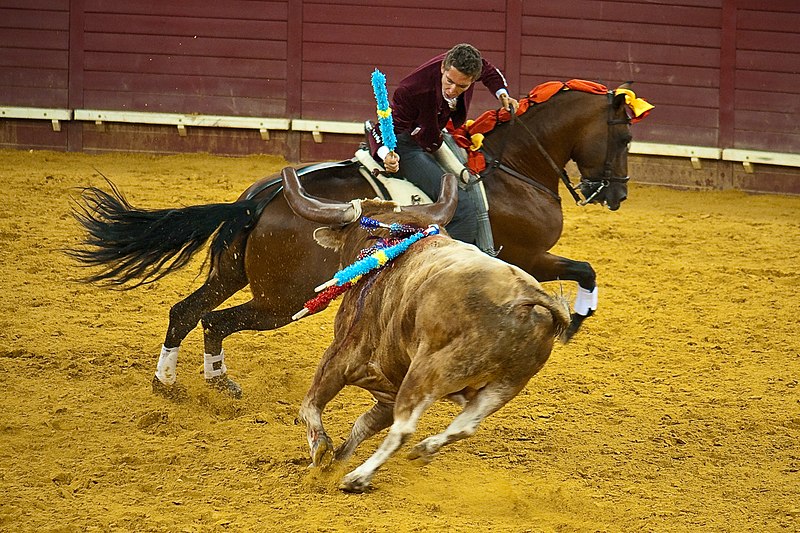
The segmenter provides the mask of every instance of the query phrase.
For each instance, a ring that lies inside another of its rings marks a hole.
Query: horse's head
[[[575,161],[581,174],[580,188],[586,203],[594,203],[603,204],[613,211],[618,209],[627,196],[627,185],[628,179],[627,162],[628,148],[631,140],[630,123],[627,113],[625,94],[609,94],[605,103],[597,105],[591,120],[587,122],[576,140],[571,158]]]

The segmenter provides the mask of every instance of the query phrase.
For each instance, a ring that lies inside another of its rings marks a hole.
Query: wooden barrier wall
[[[113,2],[109,0],[1,0],[0,5],[0,147],[96,151],[123,150],[155,152],[276,153],[292,161],[346,158],[359,141],[356,124],[375,115],[369,77],[376,66],[386,73],[390,92],[401,78],[421,62],[459,42],[470,41],[506,74],[512,94],[521,95],[539,83],[553,79],[586,78],[612,86],[633,79],[636,92],[658,106],[649,119],[635,126],[635,140],[648,146],[633,158],[647,181],[685,186],[722,187],[800,193],[795,167],[800,167],[800,4],[794,0],[660,0],[648,3],[631,0],[565,0],[561,2],[525,2],[521,0],[407,0],[402,3],[380,0],[271,1],[239,0],[211,3],[202,0]],[[472,115],[496,104],[492,96],[478,87]],[[711,159],[691,162],[682,147],[699,147]],[[210,126],[230,117],[247,119],[224,128]],[[281,119],[285,127],[274,121],[264,128],[263,119]]]

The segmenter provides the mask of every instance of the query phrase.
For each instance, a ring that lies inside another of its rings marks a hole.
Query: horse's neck
[[[583,123],[581,115],[576,112],[576,106],[565,101],[573,100],[575,95],[560,95],[555,96],[559,101],[549,101],[538,105],[519,117],[512,123],[507,123],[494,131],[488,146],[495,156],[500,158],[502,163],[523,174],[533,177],[545,185],[557,185],[561,175],[552,166],[563,169],[570,157],[573,148],[574,134]],[[546,153],[547,157],[542,154],[542,150]]]

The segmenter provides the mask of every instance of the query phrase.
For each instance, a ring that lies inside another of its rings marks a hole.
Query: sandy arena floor
[[[800,198],[721,192],[689,192],[633,185],[624,207],[615,214],[597,207],[577,208],[564,199],[566,227],[556,253],[593,262],[600,284],[600,309],[570,345],[557,345],[549,362],[516,399],[486,422],[474,437],[446,448],[432,464],[420,468],[398,453],[374,478],[375,491],[361,495],[343,494],[335,487],[342,472],[320,473],[309,471],[304,428],[295,422],[298,406],[331,333],[331,310],[274,332],[236,334],[226,342],[227,365],[246,393],[240,402],[218,396],[202,383],[202,335],[196,329],[183,344],[178,376],[192,395],[189,403],[175,404],[151,394],[150,385],[170,306],[200,285],[200,256],[191,267],[146,288],[117,292],[71,282],[79,270],[60,250],[79,241],[79,228],[69,214],[74,187],[104,184],[99,171],[113,180],[136,206],[166,207],[233,200],[253,180],[279,169],[285,162],[273,157],[101,155],[0,151],[0,383],[4,400],[0,413],[0,531],[25,531],[512,531],[800,531],[800,331],[797,293],[800,282]],[[349,389],[327,408],[327,428],[337,444],[371,399],[362,391]],[[424,416],[416,440],[442,429],[457,410],[444,402]],[[353,461],[363,461],[379,443],[377,437],[363,444]]]

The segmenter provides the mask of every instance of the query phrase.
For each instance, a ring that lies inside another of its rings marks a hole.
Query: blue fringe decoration
[[[431,235],[435,235],[439,233],[439,228],[435,225],[431,225],[425,230],[414,234],[397,244],[381,250],[377,250],[374,254],[357,261],[349,266],[336,273],[334,277],[335,285],[340,286],[383,266],[403,253],[413,244],[423,238]]]
[[[390,151],[394,151],[397,143],[393,125],[393,120],[391,114],[386,85],[386,78],[384,74],[377,69],[374,70],[371,80],[376,100],[378,113],[380,130],[384,144]]]

